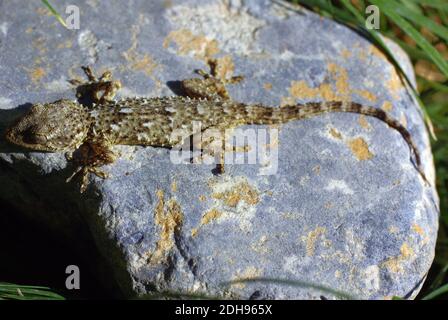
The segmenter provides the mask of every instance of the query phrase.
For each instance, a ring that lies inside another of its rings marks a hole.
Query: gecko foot
[[[90,173],[94,174],[99,177],[105,179],[109,177],[109,174],[108,174],[99,168],[99,167],[115,162],[116,156],[110,149],[105,146],[96,144],[85,143],[79,147],[79,148],[73,155],[72,159],[77,166],[77,168],[69,178],[67,178],[66,182],[70,182],[73,178],[79,175],[81,176],[80,192],[83,193],[87,188],[89,180],[88,177]]]
[[[224,174],[225,173],[225,169],[224,164],[217,164],[215,168],[212,171],[213,174],[219,176]]]
[[[81,176],[80,193],[84,193],[87,188],[89,180],[88,177],[89,173],[92,173],[101,178],[105,179],[109,177],[109,175],[105,172],[95,167],[85,166],[79,166],[70,177],[65,180],[68,184],[73,178],[79,174]]]
[[[82,68],[88,80],[87,82],[83,82],[75,79],[70,81],[70,83],[77,86],[77,96],[81,103],[88,105],[92,103],[103,104],[107,102],[112,101],[117,92],[122,86],[120,81],[116,80],[112,80],[112,75],[111,71],[105,71],[98,79],[94,74],[93,69],[89,66],[83,66]]]
[[[210,69],[210,74],[203,70],[195,70],[196,73],[202,76],[202,78],[195,78],[182,81],[182,87],[187,96],[194,98],[201,98],[210,100],[221,99],[229,100],[230,97],[226,88],[226,84],[232,84],[237,83],[243,80],[243,76],[235,76],[228,78],[221,78],[218,71],[219,67],[218,60],[214,59],[210,59],[208,62]]]

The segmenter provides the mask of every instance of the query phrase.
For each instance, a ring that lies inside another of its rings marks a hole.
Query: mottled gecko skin
[[[91,172],[103,177],[107,176],[97,167],[114,162],[115,156],[109,148],[114,145],[141,145],[170,148],[178,144],[180,140],[170,140],[173,130],[183,129],[193,133],[193,121],[200,121],[202,130],[213,128],[224,130],[250,124],[261,125],[282,124],[311,117],[329,112],[347,112],[361,114],[378,118],[399,132],[407,143],[415,157],[416,168],[426,182],[427,181],[421,166],[420,155],[407,129],[382,110],[352,102],[327,102],[300,104],[282,107],[269,107],[261,105],[251,105],[231,101],[225,89],[225,81],[201,72],[205,79],[190,79],[182,82],[185,91],[189,97],[145,98],[130,98],[114,101],[104,96],[113,97],[114,93],[111,87],[118,89],[120,84],[110,80],[110,73],[105,73],[98,82],[89,68],[85,69],[93,86],[106,92],[100,99],[94,91],[95,100],[102,102],[89,109],[74,101],[60,100],[51,103],[33,105],[30,111],[8,130],[6,136],[9,141],[18,145],[35,150],[56,152],[61,151],[72,152],[80,149],[79,167],[75,174],[81,170],[83,174],[82,192],[87,186],[87,173]],[[234,77],[226,82],[237,82],[242,78]]]

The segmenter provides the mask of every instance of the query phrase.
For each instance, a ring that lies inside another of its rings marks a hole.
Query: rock
[[[410,160],[409,149],[399,134],[377,119],[351,114],[330,114],[277,127],[280,136],[267,142],[279,153],[276,174],[259,175],[260,170],[275,169],[275,164],[228,165],[223,176],[212,174],[213,165],[172,164],[169,150],[159,148],[119,146],[120,159],[104,169],[113,176],[106,181],[93,176],[87,193],[80,195],[76,183],[64,183],[74,169],[61,153],[40,153],[13,147],[2,139],[0,144],[1,200],[18,208],[20,212],[72,240],[75,246],[86,245],[78,234],[90,232],[103,262],[113,270],[107,281],[116,282],[125,296],[177,293],[198,295],[260,299],[299,299],[342,298],[333,289],[363,299],[385,299],[395,296],[413,298],[418,293],[433,259],[438,225],[438,198],[434,187],[425,186]],[[167,96],[176,91],[176,81],[194,76],[193,69],[205,69],[208,59],[219,58],[223,65],[222,74],[243,74],[246,80],[230,87],[231,97],[242,102],[280,105],[295,102],[331,100],[351,100],[385,109],[407,126],[422,153],[427,177],[434,181],[434,171],[428,138],[420,111],[410,91],[403,86],[393,67],[373,45],[353,30],[300,8],[276,1],[148,1],[138,0],[131,7],[127,2],[77,1],[81,13],[79,30],[66,30],[37,2],[23,2],[8,1],[1,4],[0,63],[0,123],[2,130],[34,103],[66,98],[75,99],[74,90],[66,80],[82,76],[80,66],[90,64],[100,71],[111,69],[124,86],[120,96]],[[414,76],[409,59],[397,45],[389,41],[390,46],[413,82]],[[57,2],[57,9],[64,15],[66,2]],[[253,282],[228,282],[246,278],[260,278]],[[252,126],[247,128],[276,129]]]

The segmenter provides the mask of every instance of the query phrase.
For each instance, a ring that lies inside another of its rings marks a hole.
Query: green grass
[[[52,5],[46,0],[41,0],[44,5],[48,8],[50,12],[54,15],[58,22],[60,22],[64,27],[68,27],[67,26],[64,20],[61,16],[57,11],[58,10],[54,9]]]
[[[49,288],[45,287],[37,286],[27,286],[8,283],[0,282],[0,300],[60,300],[64,300],[64,298],[58,294],[53,292]]]

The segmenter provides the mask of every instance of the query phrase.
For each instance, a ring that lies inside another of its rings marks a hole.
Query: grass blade
[[[60,15],[51,5],[48,1],[49,0],[41,0],[44,4],[49,10],[63,26],[67,28],[67,26],[64,20]]]
[[[448,11],[448,3],[444,1],[436,0],[407,0],[405,1],[410,1],[418,4],[421,5],[433,8],[439,9],[444,11]]]
[[[440,286],[443,281],[448,270],[448,265],[447,263],[437,275],[434,279],[429,289],[430,289],[433,293],[435,288]]]
[[[433,291],[421,299],[424,300],[429,300],[441,295],[448,292],[448,284],[446,284]]]
[[[428,18],[421,14],[419,14],[401,5],[398,5],[391,1],[388,2],[388,6],[402,17],[408,20],[412,21],[416,24],[422,27],[426,28],[438,36],[448,42],[448,28],[436,23],[432,19]]]
[[[387,16],[410,37],[414,40],[421,49],[427,53],[427,54],[438,67],[443,74],[448,78],[448,64],[438,51],[426,40],[424,36],[409,23],[398,14],[396,12],[390,4],[389,1],[379,0],[371,0],[371,2],[379,7],[382,12]]]
[[[56,293],[52,292],[49,288],[40,286],[23,286],[14,284],[6,283],[0,283],[0,299],[30,300],[64,300],[65,298]]]

